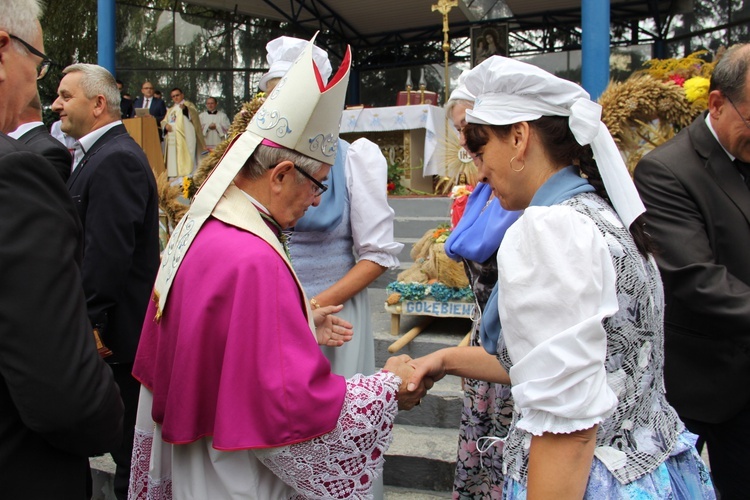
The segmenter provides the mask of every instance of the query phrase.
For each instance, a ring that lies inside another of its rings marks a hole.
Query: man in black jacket
[[[646,207],[646,229],[658,246],[656,257],[664,282],[665,296],[665,372],[666,396],[690,430],[707,443],[714,484],[724,500],[748,498],[747,473],[750,467],[750,276],[750,121],[750,44],[731,47],[715,67],[709,89],[708,110],[672,139],[643,158],[635,169],[635,182]]]
[[[77,140],[73,170],[67,185],[83,225],[84,241],[82,276],[90,321],[111,353],[106,359],[113,371],[125,405],[124,438],[122,448],[110,451],[117,466],[114,486],[117,499],[125,499],[127,494],[133,436],[140,385],[131,374],[145,314],[159,263],[158,206],[155,179],[144,152],[131,137],[120,120],[119,95],[113,76],[101,66],[89,64],[76,64],[65,68],[52,109],[60,115],[62,131]]]
[[[131,118],[136,115],[133,106],[133,102],[129,94],[125,93],[123,88],[124,84],[121,80],[117,79],[116,83],[121,96],[120,104],[121,116],[122,119]]]
[[[46,158],[54,167],[64,182],[69,178],[72,164],[72,157],[70,151],[59,141],[50,135],[49,131],[42,121],[42,107],[38,92],[29,104],[21,113],[19,117],[19,126],[12,132],[7,135],[26,145],[31,150]]]
[[[38,19],[42,13],[38,0],[3,0],[0,4],[0,395],[0,497],[5,498],[82,500],[87,498],[88,455],[104,452],[118,445],[122,434],[122,405],[111,371],[97,354],[89,321],[80,277],[81,225],[64,184],[49,162],[6,135],[17,127],[21,108],[31,101],[36,92],[36,79],[45,75],[49,65],[44,50]]]

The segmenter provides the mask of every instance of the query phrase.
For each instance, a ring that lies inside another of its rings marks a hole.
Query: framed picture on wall
[[[471,57],[472,67],[476,66],[489,57],[493,55],[508,56],[508,24],[488,24],[471,28],[471,41],[472,45],[471,52]]]

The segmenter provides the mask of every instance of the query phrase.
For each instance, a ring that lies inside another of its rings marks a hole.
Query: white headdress
[[[174,230],[163,254],[154,289],[155,298],[158,302],[157,319],[163,313],[169,291],[183,258],[196,235],[242,167],[264,138],[323,163],[332,164],[335,158],[340,121],[348,83],[351,58],[349,47],[337,74],[326,86],[313,59],[314,38],[306,45],[283,78],[250,122],[244,132],[236,137],[195,197],[190,208]]]
[[[265,92],[269,81],[273,79],[283,77],[308,44],[307,40],[284,36],[281,36],[267,43],[266,48],[267,54],[266,58],[269,65],[269,70],[261,78],[259,85],[260,90]],[[319,70],[324,83],[328,81],[332,73],[332,68],[326,51],[314,45],[313,50],[313,58],[315,63]]]
[[[466,78],[470,72],[470,70],[464,70],[459,77],[458,82],[457,88],[453,90],[449,97],[449,101],[458,100],[475,101],[475,96],[468,91],[465,85]]]
[[[557,77],[533,65],[500,56],[492,56],[473,69],[467,77],[465,83],[468,92],[476,96],[474,108],[466,111],[466,122],[489,125],[508,125],[524,121],[536,120],[543,116],[566,116],[571,130],[578,143],[582,145],[590,144],[608,194],[617,213],[628,227],[645,209],[622,158],[611,135],[601,119],[601,107],[598,103],[591,101],[588,93],[575,83]]]

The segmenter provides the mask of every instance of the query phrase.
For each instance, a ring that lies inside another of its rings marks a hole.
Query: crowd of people
[[[469,346],[440,350],[417,359],[397,355],[376,370],[366,286],[398,263],[392,211],[385,196],[386,163],[377,146],[364,138],[350,144],[337,137],[352,60],[348,51],[334,76],[327,53],[309,41],[284,36],[267,43],[269,69],[260,82],[266,101],[253,113],[240,113],[231,124],[212,96],[201,113],[174,87],[169,109],[147,80],[138,99],[130,102],[109,70],[93,64],[73,64],[63,69],[53,105],[65,145],[46,132],[36,82],[47,75],[51,61],[44,54],[40,0],[7,0],[0,4],[0,407],[0,487],[7,498],[80,500],[92,496],[88,456],[110,452],[116,464],[114,485],[116,498],[382,498],[382,469],[397,412],[415,407],[435,382],[448,374],[464,377],[465,396],[453,498],[609,498],[744,499],[743,471],[750,470],[750,393],[741,384],[750,374],[750,267],[744,253],[750,234],[750,45],[735,45],[715,64],[706,112],[671,140],[640,160],[633,181],[595,103],[581,87],[523,62],[493,55],[464,75],[447,106],[448,115],[478,169],[478,183],[445,247],[446,254],[463,263],[478,305]],[[145,154],[121,122],[134,115],[155,117],[161,128],[168,176],[191,175],[203,150],[217,149],[203,164],[202,184],[160,258],[157,185]],[[710,453],[710,473],[699,452],[706,444]]]
[[[151,116],[155,118],[163,148],[165,164],[169,177],[180,177],[193,174],[204,154],[211,151],[226,138],[231,123],[225,112],[218,108],[219,100],[214,97],[208,97],[205,101],[205,109],[200,113],[195,104],[185,98],[183,91],[177,87],[173,88],[169,96],[173,105],[168,107],[162,96],[161,91],[155,89],[153,82],[145,81],[141,88],[141,95],[133,100],[132,95],[125,90],[123,82],[116,80],[120,98],[121,120],[140,116]]]

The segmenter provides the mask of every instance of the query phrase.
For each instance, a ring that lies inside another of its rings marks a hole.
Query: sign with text
[[[406,300],[396,305],[387,305],[386,310],[393,314],[420,315],[425,315],[443,317],[464,317],[471,318],[473,314],[475,306],[474,302],[462,302],[458,301],[452,302],[440,302],[432,300],[416,300],[412,301]]]

